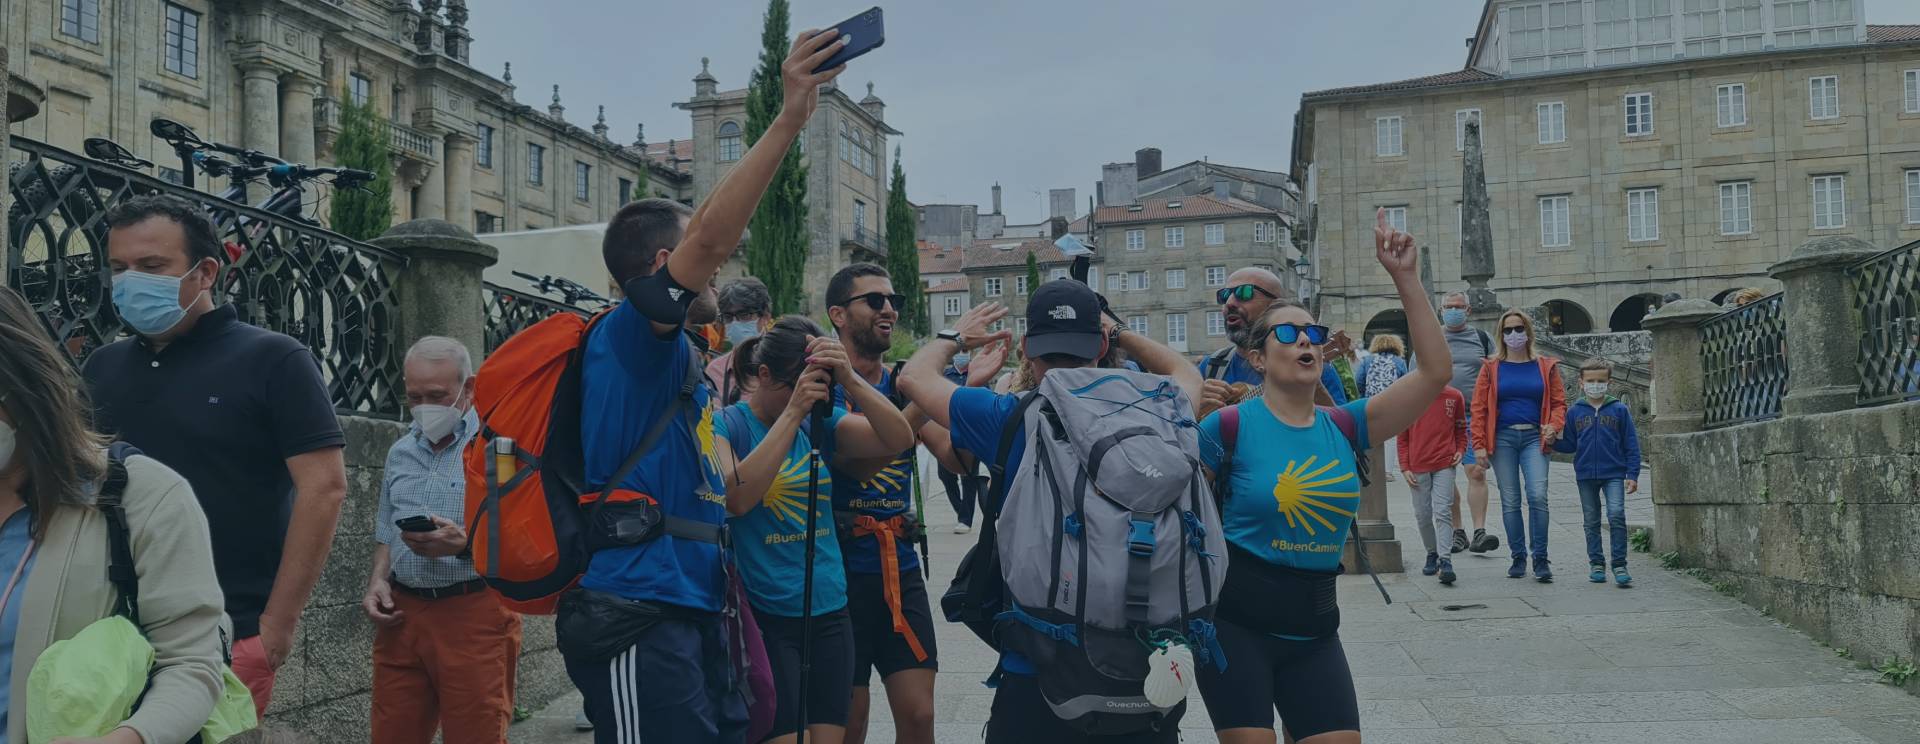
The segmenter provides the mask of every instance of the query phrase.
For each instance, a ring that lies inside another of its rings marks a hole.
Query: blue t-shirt
[[[984,462],[996,456],[1005,425],[1018,408],[1020,399],[1018,393],[997,394],[988,389],[964,387],[953,392],[948,403],[953,445],[971,451]],[[1001,666],[1008,673],[1030,676],[1036,672],[1031,662],[1015,652],[1002,649]],[[1004,468],[1007,473],[1015,473],[1024,455],[1025,437],[1023,431],[1013,439]],[[998,507],[996,503],[993,507],[997,513]]]
[[[1228,360],[1221,373],[1219,379],[1229,384],[1238,383],[1244,383],[1257,386],[1263,383],[1262,377],[1247,360],[1243,354],[1235,353],[1228,355]]]
[[[910,512],[915,462],[913,448],[900,453],[884,468],[868,480],[858,481],[850,476],[836,477],[833,498],[833,509],[854,511],[883,521]],[[863,574],[878,574],[882,572],[882,562],[879,553],[879,538],[874,535],[849,538],[845,554],[847,571]],[[901,571],[917,570],[921,562],[912,542],[896,537],[895,548]],[[837,411],[857,411],[841,386],[834,387],[834,402]],[[883,395],[892,396],[894,383],[890,370],[883,370],[881,383],[875,387]]]
[[[20,567],[18,582],[12,588],[12,594],[0,616],[0,742],[4,742],[10,693],[11,674],[19,619],[28,582],[36,556],[26,552],[30,544],[30,528],[33,520],[31,509],[22,507],[14,512],[0,528],[0,588],[4,586],[16,567]]]
[[[582,440],[586,479],[594,488],[612,478],[658,416],[665,415],[674,404],[694,353],[686,336],[677,330],[663,338],[655,335],[650,324],[628,300],[597,322],[585,343],[582,377]],[[581,586],[629,599],[658,602],[713,612],[722,610],[725,590],[724,564],[718,545],[664,536],[637,546],[603,549],[592,555]],[[720,525],[726,517],[724,491],[713,449],[713,424],[707,388],[702,384],[695,387],[695,401],[702,412],[696,422],[679,415],[653,449],[620,487],[654,497],[667,515]]]
[[[1497,387],[1497,426],[1502,428],[1515,425],[1540,423],[1544,388],[1539,365],[1534,362],[1510,362],[1502,361],[1498,370]]]
[[[1332,571],[1338,565],[1360,501],[1360,486],[1352,445],[1328,413],[1317,410],[1314,424],[1298,428],[1280,421],[1263,402],[1255,401],[1238,405],[1240,420],[1237,444],[1228,475],[1232,497],[1227,499],[1223,519],[1224,536],[1237,546],[1271,563],[1316,571]],[[1217,469],[1224,454],[1217,411],[1199,423],[1202,461],[1211,469]],[[1355,417],[1358,440],[1368,442],[1365,397],[1341,406]]]
[[[739,567],[754,610],[784,617],[803,617],[805,545],[811,442],[805,428],[797,432],[770,488],[760,503],[746,513],[730,518]],[[823,462],[818,474],[815,520],[816,555],[812,612],[817,617],[846,607],[847,582],[831,509],[832,476]],[[717,418],[716,433],[732,444],[735,457],[744,460],[770,431],[743,401],[733,407],[745,413],[748,432],[731,432],[727,416]],[[847,411],[835,407],[826,425],[836,427]]]

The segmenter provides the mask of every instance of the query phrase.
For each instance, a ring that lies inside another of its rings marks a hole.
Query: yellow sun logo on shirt
[[[1315,469],[1316,457],[1309,457],[1303,464],[1289,459],[1287,467],[1278,475],[1274,493],[1279,512],[1285,516],[1290,527],[1304,529],[1309,536],[1316,535],[1315,522],[1332,532],[1336,530],[1335,524],[1321,513],[1328,512],[1350,518],[1354,516],[1354,512],[1336,506],[1320,499],[1357,499],[1358,491],[1339,491],[1317,490],[1353,479],[1355,475],[1351,470],[1336,477],[1321,477],[1341,463],[1336,458]]]
[[[899,458],[894,461],[867,480],[862,482],[863,488],[874,491],[896,491],[906,489],[910,477],[908,466],[909,461],[905,458]]]
[[[712,408],[704,409],[695,431],[701,454],[715,473],[722,471],[715,447],[715,439],[716,435]]]
[[[808,457],[790,458],[785,461],[762,502],[778,519],[804,526],[809,476]],[[823,472],[816,500],[829,494],[829,484]]]

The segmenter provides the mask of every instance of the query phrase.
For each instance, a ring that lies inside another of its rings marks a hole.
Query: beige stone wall
[[[1151,287],[1145,291],[1109,291],[1105,277],[1097,289],[1107,296],[1115,312],[1123,317],[1147,314],[1150,337],[1162,342],[1168,341],[1168,314],[1186,314],[1186,351],[1195,354],[1210,353],[1228,344],[1226,335],[1207,335],[1208,312],[1220,310],[1213,297],[1218,287],[1206,286],[1206,268],[1220,266],[1226,273],[1261,264],[1277,272],[1285,272],[1284,250],[1278,241],[1254,243],[1256,222],[1279,223],[1276,215],[1202,218],[1176,221],[1102,225],[1097,236],[1104,260],[1102,277],[1144,271],[1151,273]],[[1165,248],[1164,230],[1172,226],[1185,227],[1185,248]],[[1204,245],[1206,224],[1224,224],[1225,244],[1216,246]],[[1126,251],[1126,232],[1136,229],[1145,230],[1146,248],[1142,251]],[[1169,289],[1167,282],[1168,269],[1185,270],[1185,289]]]
[[[1811,236],[1847,234],[1887,247],[1920,239],[1920,225],[1904,224],[1904,169],[1920,168],[1920,115],[1901,112],[1902,72],[1920,67],[1920,45],[1887,48],[1819,50],[1501,81],[1436,91],[1360,97],[1313,106],[1312,157],[1317,166],[1324,314],[1336,325],[1356,328],[1399,303],[1372,255],[1370,236],[1376,206],[1408,206],[1408,228],[1431,250],[1438,288],[1461,289],[1456,209],[1461,193],[1461,158],[1454,146],[1454,111],[1481,108],[1497,273],[1492,285],[1508,305],[1534,306],[1553,299],[1578,303],[1601,331],[1617,307],[1633,295],[1675,293],[1704,299],[1740,286],[1779,287],[1763,271]],[[1813,230],[1811,178],[1829,173],[1846,176],[1847,226],[1837,230]],[[1724,237],[1719,230],[1719,183],[1752,180],[1752,234]],[[1660,239],[1627,242],[1626,190],[1659,188]],[[1541,247],[1539,197],[1570,195],[1569,247]],[[1717,128],[1714,88],[1727,83],[1746,85],[1747,125]],[[1623,135],[1623,95],[1654,93],[1654,133],[1640,138]],[[1830,120],[1809,119],[1808,77],[1838,77],[1840,117]],[[1566,143],[1539,145],[1536,104],[1564,101]],[[1375,117],[1404,116],[1404,156],[1375,156]]]

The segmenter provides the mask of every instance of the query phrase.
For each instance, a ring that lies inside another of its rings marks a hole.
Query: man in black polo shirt
[[[216,569],[234,627],[233,669],[252,691],[257,709],[263,713],[271,697],[274,673],[292,649],[296,623],[324,566],[347,489],[342,454],[344,438],[314,354],[294,339],[240,322],[232,305],[215,305],[212,298],[222,245],[205,216],[194,204],[168,195],[129,199],[109,212],[108,248],[116,311],[136,336],[102,347],[88,359],[82,371],[94,402],[98,430],[135,445],[188,478],[211,527]]]

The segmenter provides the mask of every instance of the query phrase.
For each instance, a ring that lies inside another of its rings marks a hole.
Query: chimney
[[[1162,154],[1158,148],[1150,147],[1137,150],[1135,154],[1136,177],[1145,177],[1159,173],[1162,169]]]
[[[998,215],[1002,213],[1002,187],[996,182],[992,188],[992,214]]]
[[[1103,166],[1101,186],[1102,202],[1103,206],[1121,206],[1135,204],[1138,200],[1138,163],[1110,163]]]
[[[1076,190],[1071,188],[1049,190],[1049,217],[1063,217],[1070,221],[1075,217]]]
[[[1231,194],[1231,184],[1227,179],[1217,178],[1213,181],[1212,188],[1212,194],[1215,198],[1223,200],[1230,198]]]

